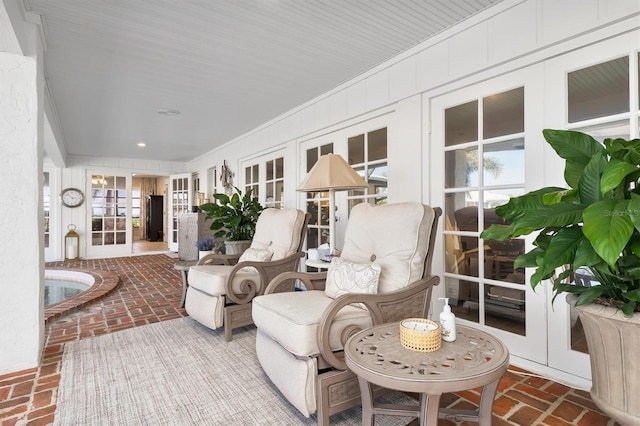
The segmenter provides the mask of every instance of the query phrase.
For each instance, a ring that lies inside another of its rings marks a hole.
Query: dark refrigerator
[[[147,210],[146,214],[147,228],[147,241],[163,241],[163,196],[159,195],[149,195],[147,198]]]

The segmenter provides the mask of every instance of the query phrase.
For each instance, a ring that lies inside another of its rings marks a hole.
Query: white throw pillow
[[[329,297],[334,298],[347,293],[374,294],[378,292],[378,284],[381,268],[378,263],[360,264],[346,261],[339,258],[333,258],[329,266],[325,286],[325,294]]]
[[[239,257],[239,262],[247,261],[260,262],[266,262],[270,261],[273,255],[273,250],[269,249],[256,249],[250,247],[244,251],[240,258]],[[241,271],[248,272],[254,272],[256,268],[250,267],[244,267]]]

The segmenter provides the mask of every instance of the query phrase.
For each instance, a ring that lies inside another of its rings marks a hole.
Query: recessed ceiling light
[[[172,116],[181,114],[180,113],[180,111],[176,109],[170,108],[160,108],[156,110],[157,114]]]
[[[142,142],[139,142],[137,145],[137,146],[142,147],[146,147],[146,143]]]

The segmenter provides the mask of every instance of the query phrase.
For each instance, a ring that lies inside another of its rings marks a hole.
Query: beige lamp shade
[[[367,187],[367,183],[355,171],[340,155],[328,154],[322,156],[305,177],[296,190],[307,192],[314,192],[329,191],[329,239],[330,253],[333,254],[335,246],[335,192],[339,190],[344,190]]]
[[[299,191],[310,192],[334,190],[343,190],[367,187],[367,183],[363,179],[340,155],[331,154],[327,154],[322,156],[305,177],[299,185],[297,189]]]

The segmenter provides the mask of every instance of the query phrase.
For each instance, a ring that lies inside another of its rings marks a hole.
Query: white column
[[[41,77],[36,58],[0,52],[0,149],[2,161],[0,168],[0,374],[36,367],[39,363],[44,340],[43,301],[44,253],[43,249],[42,162],[43,151],[42,128]]]

